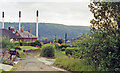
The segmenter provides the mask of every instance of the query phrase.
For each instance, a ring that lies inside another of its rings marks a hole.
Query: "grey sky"
[[[88,26],[90,25],[90,21],[93,17],[92,13],[89,11],[88,4],[90,3],[89,0],[60,0],[24,0],[26,1],[22,0],[1,0],[0,5],[0,12],[4,11],[5,13],[5,21],[12,22],[18,22],[18,11],[21,10],[22,12],[22,17],[21,22],[36,22],[36,18],[35,16],[36,10],[39,10],[40,14],[39,15],[39,22],[52,23],[58,23],[68,25],[73,25],[77,26],[75,25],[84,26]],[[2,21],[2,17],[0,15],[0,21]]]

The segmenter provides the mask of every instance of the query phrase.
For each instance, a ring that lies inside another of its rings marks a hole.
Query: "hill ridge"
[[[48,40],[54,40],[56,34],[57,36],[57,40],[59,38],[63,38],[64,40],[64,34],[67,33],[68,35],[68,39],[72,39],[75,38],[80,37],[80,33],[88,33],[89,31],[89,26],[68,26],[63,24],[49,23],[39,23],[39,27],[38,25],[39,31],[39,35],[40,35],[42,40],[45,40],[43,39],[48,38]],[[34,23],[28,22],[30,23],[26,23],[22,22],[21,25],[23,28],[24,26],[24,30],[29,31],[27,30],[31,29],[33,35],[34,34],[35,36],[35,29],[36,25],[35,24],[37,23],[32,22]],[[16,31],[17,29],[18,31],[18,22],[5,22],[5,27],[6,29],[10,26],[14,27]],[[2,25],[1,21],[0,24]]]

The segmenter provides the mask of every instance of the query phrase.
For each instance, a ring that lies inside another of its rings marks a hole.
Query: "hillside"
[[[48,38],[48,40],[53,40],[56,33],[58,39],[59,38],[63,38],[64,40],[64,34],[67,33],[68,35],[68,39],[76,38],[80,36],[81,33],[87,33],[89,31],[89,27],[87,26],[68,26],[60,24],[50,23],[39,23],[39,35],[40,35],[42,40],[46,38]],[[22,23],[22,27],[25,28],[23,29],[29,31],[27,30],[31,29],[33,35],[34,34],[35,36],[36,32],[35,34],[36,29],[35,31],[36,27],[35,29],[36,26],[35,23]],[[5,27],[6,29],[10,26],[14,27],[16,31],[17,29],[18,31],[18,23],[11,23],[5,22]],[[2,23],[0,22],[1,25],[0,26],[1,28]]]

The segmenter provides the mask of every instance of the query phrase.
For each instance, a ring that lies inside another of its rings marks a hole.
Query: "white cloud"
[[[90,24],[90,19],[92,19],[92,15],[90,11],[89,10],[88,6],[89,2],[75,2],[71,3],[73,2],[2,2],[4,3],[0,3],[0,10],[1,8],[0,12],[4,11],[5,13],[5,21],[9,21],[16,22],[18,21],[18,11],[21,10],[22,12],[22,22],[35,22],[36,20],[35,14],[36,10],[39,10],[40,14],[39,18],[39,22],[54,23],[58,23],[62,24],[69,25],[89,26]],[[9,0],[12,1],[16,1],[14,0]],[[56,1],[54,0],[53,0],[51,1]],[[71,0],[70,1],[72,1],[74,0]],[[78,0],[75,0],[74,1],[76,1]],[[46,1],[48,0],[44,0]],[[58,1],[60,0],[58,0],[56,0]],[[67,1],[68,1],[68,0],[65,0]],[[64,0],[61,0],[62,1]]]
[[[1,2],[90,2],[90,0],[1,0]]]

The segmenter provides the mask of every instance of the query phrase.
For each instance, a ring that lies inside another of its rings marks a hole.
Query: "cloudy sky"
[[[22,22],[36,22],[36,10],[39,10],[39,22],[52,23],[56,23],[68,25],[77,26],[77,25],[80,26],[88,26],[90,25],[90,21],[93,17],[92,13],[89,10],[88,6],[90,2],[90,0],[1,0],[0,5],[0,13],[2,14],[3,10],[5,13],[5,17],[4,21],[11,22],[18,22],[19,18],[18,20],[18,15],[19,9],[22,13],[21,23]],[[0,21],[2,21],[2,17],[0,14]]]

